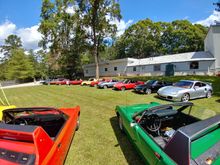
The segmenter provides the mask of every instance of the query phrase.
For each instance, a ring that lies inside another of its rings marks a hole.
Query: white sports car
[[[212,85],[206,82],[196,81],[186,80],[182,80],[172,85],[174,86],[168,86],[160,88],[157,93],[159,97],[169,100],[186,102],[190,100],[191,99],[201,98],[205,97],[209,98],[212,96],[213,90]]]

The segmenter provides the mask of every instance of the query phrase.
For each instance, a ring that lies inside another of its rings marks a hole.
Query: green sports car
[[[116,111],[121,131],[125,132],[140,154],[143,157],[146,164],[155,165],[161,165],[165,164],[170,165],[174,164],[187,165],[213,164],[218,165],[220,164],[220,115],[215,116],[204,120],[199,119],[190,115],[193,104],[192,102],[183,103],[185,102],[164,105],[154,102],[147,104],[140,104],[128,106],[116,106]]]

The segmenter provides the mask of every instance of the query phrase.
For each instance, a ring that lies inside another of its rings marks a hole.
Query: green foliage
[[[170,54],[195,51],[200,51],[204,49],[204,44],[203,46],[204,39],[207,33],[207,29],[201,25],[193,24],[186,20],[177,20],[170,23],[162,22],[154,22],[149,19],[147,19],[138,22],[128,28],[125,32],[116,42],[115,46],[116,54],[116,58],[122,58],[129,57],[142,58],[147,57],[164,54]]]
[[[10,80],[15,79],[21,81],[22,81],[26,79],[33,78],[34,76],[34,70],[33,63],[32,63],[27,55],[25,55],[24,51],[21,49],[14,49],[16,50],[12,50],[11,54],[11,58],[7,61],[7,66],[6,78]]]
[[[2,46],[0,46],[1,50],[0,48],[0,53],[1,51],[3,54],[3,58],[2,56],[1,61],[4,61],[8,59],[8,57],[9,59],[12,51],[13,50],[23,47],[22,46],[21,38],[16,35],[9,35],[5,40],[5,44]]]
[[[48,43],[50,43],[49,50],[50,48],[50,55],[48,65],[49,63],[50,72],[55,74],[60,73],[69,77],[79,71],[80,61],[80,54],[85,51],[86,46],[85,39],[85,33],[81,25],[81,21],[78,9],[77,8],[77,2],[70,0],[55,0],[53,3],[49,0],[44,0],[42,4],[41,13],[41,24],[38,30],[43,34],[43,40],[38,44],[46,49],[48,47]],[[75,7],[75,13],[71,14],[67,12],[68,7]]]

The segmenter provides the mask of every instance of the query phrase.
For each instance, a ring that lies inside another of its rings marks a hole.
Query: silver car
[[[113,79],[108,82],[102,82],[98,83],[97,88],[105,88],[103,89],[111,88],[117,83],[120,81],[116,80]]]
[[[201,98],[205,97],[210,98],[212,95],[213,89],[211,85],[211,84],[205,82],[197,81],[186,80],[182,80],[172,85],[174,86],[168,86],[160,88],[157,93],[159,97],[169,100],[186,102],[190,100],[191,99]]]

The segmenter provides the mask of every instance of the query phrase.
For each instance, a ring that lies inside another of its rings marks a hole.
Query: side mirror
[[[134,121],[133,120],[130,124],[131,129],[132,128],[138,124]]]

